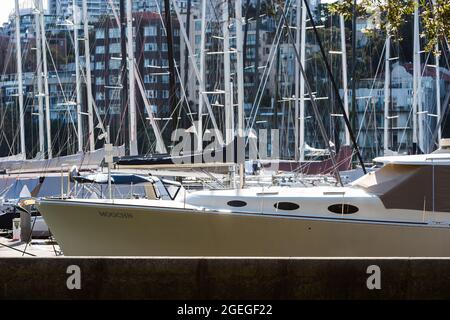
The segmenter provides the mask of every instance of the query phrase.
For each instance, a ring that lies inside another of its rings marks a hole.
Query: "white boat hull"
[[[59,243],[65,255],[70,256],[272,256],[284,257],[295,256],[340,256],[344,257],[401,256],[425,257],[450,256],[450,228],[448,224],[438,226],[425,223],[387,223],[347,218],[316,218],[296,216],[238,213],[229,213],[179,208],[114,204],[105,202],[43,200],[39,205],[40,211]]]

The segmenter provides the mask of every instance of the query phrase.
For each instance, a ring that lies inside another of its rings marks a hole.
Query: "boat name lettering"
[[[118,212],[100,211],[99,214],[100,216],[110,218],[114,218],[129,219],[133,218],[133,215],[129,213],[119,212]]]

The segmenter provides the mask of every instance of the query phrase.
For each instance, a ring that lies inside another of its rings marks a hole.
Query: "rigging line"
[[[262,92],[264,91],[271,71],[282,35],[280,21],[272,44],[270,53],[264,69],[263,74],[260,81],[255,99],[250,112],[250,118],[255,117],[259,109],[260,102],[262,98]],[[247,129],[253,128],[254,122],[252,119],[252,124],[247,124]]]
[[[189,103],[187,99],[184,85],[183,85],[179,69],[175,59],[174,58],[175,65],[175,69],[177,73],[177,76],[180,81],[182,92],[183,97],[181,98],[179,104],[183,98],[185,99],[188,106],[189,109],[189,104]],[[155,1],[157,5],[159,15],[163,29],[166,35],[167,35],[167,31],[166,27],[162,18],[162,16],[158,2],[155,0]],[[191,120],[192,124],[194,124],[194,120],[191,114]],[[191,112],[190,109],[189,110],[189,112]]]
[[[11,145],[8,138],[6,135],[6,134],[5,130],[2,130],[2,136],[3,136],[6,143],[9,149],[9,154],[12,155],[13,150],[13,146],[11,142]],[[5,106],[2,119],[1,126],[2,129],[5,128],[4,123],[6,120],[7,116],[7,112],[9,108]]]
[[[60,78],[59,75],[59,73],[57,69],[55,61],[52,54],[49,44],[47,39],[45,43],[49,53],[51,60],[57,79],[59,85],[61,90],[61,93],[63,97],[63,101],[67,103],[68,102],[69,102],[65,93],[65,91]],[[71,112],[69,113],[70,121],[72,125],[75,132],[78,139],[78,135],[77,128],[75,127],[75,123],[73,118]],[[61,154],[61,150],[59,150],[59,154]]]
[[[369,96],[372,96],[372,94],[374,90],[375,84],[378,78],[378,74],[381,70],[382,66],[383,58],[386,46],[386,42],[385,42],[382,50],[378,64],[372,84],[371,88],[369,92]],[[369,100],[371,99],[366,99],[368,100],[366,103],[365,109],[362,120],[359,127],[356,139],[358,140],[365,122],[363,120],[365,119],[366,113],[369,107]]]
[[[140,118],[142,124],[144,128],[144,132],[147,137],[147,140],[149,144],[151,150],[155,151],[156,149],[156,137],[152,143],[150,136],[148,133],[145,118],[145,113],[143,117],[140,108],[138,108],[138,112],[141,117]],[[142,81],[142,77],[140,73],[138,68],[135,68],[137,77],[137,81]],[[146,99],[148,97],[143,97],[143,99]],[[148,110],[148,112],[152,112],[152,110]],[[155,135],[156,136],[156,133],[154,133]]]
[[[189,54],[196,77],[199,82],[203,82],[200,75],[197,65],[197,63],[194,59],[193,52],[187,35],[183,25],[182,19],[180,15],[179,9],[176,2],[173,1],[173,6],[180,25],[180,30],[185,41]],[[223,140],[222,133],[219,129],[209,100],[204,92],[201,96],[205,103],[213,125],[215,131],[216,131],[219,144],[223,145],[224,144]]]
[[[252,129],[256,120],[256,115],[259,109],[260,104],[262,99],[263,92],[267,84],[274,62],[282,34],[282,19],[278,23],[276,34],[272,43],[271,47],[271,51],[269,52],[269,56],[262,76],[260,82],[255,99],[250,112],[249,118],[249,122],[247,123],[246,130]],[[285,3],[285,7],[289,8],[291,4],[290,4],[289,0]],[[249,142],[248,136],[247,138],[245,146],[247,146]]]
[[[315,34],[317,42],[319,46],[323,60],[325,63],[326,69],[333,86],[338,104],[341,111],[351,139],[353,144],[353,147],[357,153],[357,156],[365,175],[367,173],[362,157],[359,151],[358,145],[354,135],[352,127],[349,120],[348,116],[345,111],[341,97],[332,72],[330,67],[323,47],[322,42],[318,33],[310,7],[307,0],[303,0],[312,26]],[[291,31],[288,25],[288,32],[291,33]]]
[[[305,86],[309,95],[311,99],[311,104],[318,122],[321,133],[328,149],[330,153],[330,157],[332,161],[334,170],[336,174],[336,178],[341,186],[343,186],[342,180],[340,176],[339,169],[336,164],[336,160],[331,147],[322,119],[321,119],[319,110],[316,103],[316,99],[314,98],[312,89],[308,80],[307,79],[306,73],[301,62],[301,59],[297,49],[295,46],[293,46],[294,52],[299,64],[299,68],[301,73],[305,80]],[[287,18],[284,10],[280,5],[279,9],[281,9],[282,17],[286,26],[287,32],[293,43],[296,41],[293,35]],[[361,159],[362,164],[364,172],[365,172],[364,164]],[[313,26],[315,28],[314,23]]]
[[[5,244],[1,242],[0,241],[0,245],[13,250],[16,251],[17,251],[23,254],[27,254],[27,255],[35,257],[36,255],[29,253],[23,251],[13,247]]]
[[[115,18],[117,24],[120,25],[120,21],[116,11],[114,3],[112,3],[112,0],[109,0],[109,3],[113,11],[113,14]],[[159,17],[161,21],[161,23],[166,34],[167,36],[167,31],[164,22],[162,18],[161,11],[159,5],[157,1],[155,1],[158,9]],[[175,68],[177,72],[178,77],[180,81],[180,83],[182,82],[181,77],[179,74],[178,66],[177,65],[175,59],[174,60],[175,64]],[[139,79],[143,84],[142,77],[139,73],[139,70],[136,68],[138,71],[138,75]],[[166,127],[165,125],[160,131],[162,133]],[[149,99],[145,96],[141,97],[144,99]],[[177,105],[183,101],[180,100],[177,104]],[[177,106],[176,106],[174,110],[176,110]]]
[[[400,152],[401,147],[403,143],[404,138],[406,134],[406,128],[405,128],[402,133],[402,137],[401,137],[397,151],[398,152]],[[408,114],[408,119],[407,117],[406,125],[408,125],[411,119],[412,114],[413,112],[413,108],[410,108],[410,110]]]

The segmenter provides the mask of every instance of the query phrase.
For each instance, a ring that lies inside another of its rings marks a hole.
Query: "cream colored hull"
[[[39,209],[65,254],[71,256],[283,256],[365,256],[450,256],[450,228],[422,224],[410,225],[402,224],[353,221],[342,219],[315,219],[300,217],[292,217],[206,212],[178,209],[113,205],[101,203],[90,203],[49,200],[41,202]]]

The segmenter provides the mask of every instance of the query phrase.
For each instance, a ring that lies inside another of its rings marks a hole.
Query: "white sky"
[[[15,7],[15,0],[0,0],[0,25],[8,21],[8,18],[9,14],[13,12]],[[34,0],[19,0],[19,4],[20,8],[27,8],[32,7],[33,1]],[[44,0],[44,8],[47,8],[47,0]]]

